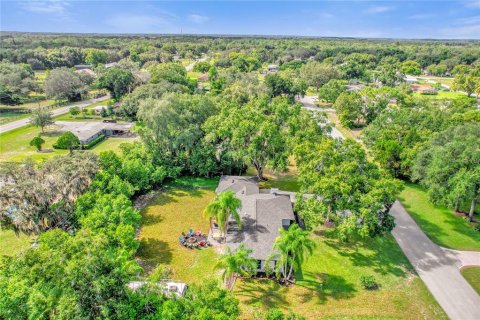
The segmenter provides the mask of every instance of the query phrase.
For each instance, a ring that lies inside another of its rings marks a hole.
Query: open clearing
[[[460,250],[480,251],[480,233],[475,231],[470,223],[461,217],[454,215],[451,209],[431,204],[428,198],[426,191],[421,187],[415,184],[409,183],[405,183],[405,187],[398,198],[402,204],[416,222],[432,241],[441,246],[453,249]]]
[[[15,233],[10,230],[2,229],[0,232],[0,257],[5,255],[8,256],[12,256],[30,247],[32,240],[27,236],[21,234],[17,237]]]

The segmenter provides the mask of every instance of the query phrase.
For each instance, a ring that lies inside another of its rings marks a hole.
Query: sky
[[[436,1],[423,0],[411,1],[404,0],[390,1],[343,1],[339,0],[325,1],[145,1],[42,0],[28,1],[1,0],[0,31],[9,31],[97,33],[213,34],[252,35],[280,35],[338,37],[432,39],[480,39],[480,0]]]

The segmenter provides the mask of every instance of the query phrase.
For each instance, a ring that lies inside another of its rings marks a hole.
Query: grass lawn
[[[475,231],[470,223],[460,217],[454,215],[451,209],[434,205],[430,203],[426,191],[421,187],[415,184],[406,183],[404,189],[400,195],[399,199],[406,209],[432,241],[442,246],[452,249],[478,251],[480,250],[480,233]]]
[[[110,117],[104,118],[99,115],[86,115],[84,116],[81,112],[79,115],[73,116],[69,113],[65,113],[54,118],[55,120],[60,121],[80,121],[78,122],[87,121],[101,121],[105,119],[111,119]],[[97,106],[103,106],[107,107],[108,103],[114,99],[109,99],[107,100],[106,100],[94,103],[84,108],[90,110]]]
[[[415,275],[411,266],[392,237],[380,238],[352,244],[343,244],[327,233],[318,230],[313,236],[317,246],[313,255],[305,261],[301,272],[297,274],[297,284],[290,287],[282,287],[278,283],[268,280],[245,280],[236,282],[234,293],[241,301],[243,318],[251,319],[255,311],[275,307],[299,313],[308,319],[331,318],[349,319],[353,316],[361,318],[430,319],[446,319],[446,316],[426,288],[422,281]],[[379,290],[369,291],[362,288],[359,281],[360,275],[373,275],[380,286]]]
[[[203,216],[203,210],[214,197],[214,190],[218,183],[218,179],[182,178],[166,186],[149,204],[142,212],[142,226],[140,234],[141,244],[137,256],[147,273],[160,264],[171,268],[173,272],[172,279],[189,283],[202,283],[205,279],[218,277],[215,269],[217,254],[212,248],[197,250],[189,250],[180,245],[178,239],[182,232],[188,232],[190,228],[204,232],[209,232],[209,223]]]
[[[454,85],[453,84],[454,78],[452,77],[445,77],[429,76],[425,76],[423,75],[419,77],[423,79],[423,78],[432,80],[438,83],[444,84],[450,86]]]
[[[466,95],[462,93],[458,92],[450,91],[439,91],[438,93],[433,95],[429,95],[421,94],[417,92],[414,93],[414,96],[423,98],[431,100],[443,100],[441,99],[450,100],[454,100],[460,97],[465,97]]]
[[[464,277],[480,296],[480,267],[473,266],[471,267],[465,267],[461,269],[461,272]]]
[[[46,129],[42,137],[46,141],[42,149],[51,149],[54,151],[50,153],[38,153],[35,148],[30,146],[29,143],[33,138],[41,132],[40,128],[28,125],[2,134],[0,134],[0,161],[21,161],[30,158],[36,161],[46,160],[57,155],[67,154],[69,150],[59,150],[53,149],[53,145],[61,134],[54,127]],[[118,151],[121,143],[130,143],[135,140],[131,138],[108,138],[103,141],[91,149],[93,152],[97,153],[108,150]]]
[[[260,188],[277,188],[281,190],[286,191],[299,192],[301,186],[297,178],[297,169],[293,157],[290,160],[290,164],[287,168],[286,172],[282,173],[276,173],[269,170],[264,170],[264,177],[269,180],[260,182]],[[256,176],[257,174],[253,167],[249,167],[244,175],[249,176]]]
[[[0,257],[5,255],[8,256],[12,256],[30,247],[31,243],[31,239],[27,236],[20,234],[18,238],[12,230],[1,229],[0,232]]]

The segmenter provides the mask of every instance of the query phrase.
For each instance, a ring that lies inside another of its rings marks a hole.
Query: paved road
[[[61,115],[69,112],[70,108],[74,107],[78,107],[82,108],[94,103],[106,100],[111,97],[109,95],[95,99],[92,99],[79,102],[66,106],[52,110],[53,116]],[[30,120],[28,118],[8,123],[0,126],[0,134],[28,125]]]
[[[322,111],[325,112],[333,112],[336,110],[329,108],[320,108],[316,106],[315,101],[318,98],[315,96],[303,96],[305,97],[301,97],[297,100],[303,105],[303,108],[314,112]],[[331,123],[330,122],[331,128],[330,136],[333,138],[340,139],[345,139],[345,138],[341,132]],[[321,126],[324,126],[324,123],[320,123]]]
[[[194,61],[194,62],[186,66],[186,71],[191,71],[195,65],[196,64],[200,62],[202,62],[208,59],[210,57],[206,56],[204,57],[203,57]]]
[[[442,248],[431,241],[419,227],[406,211],[398,201],[392,206],[391,213],[395,218],[396,226],[392,232],[394,237],[409,260],[434,297],[451,320],[476,320],[480,319],[480,297],[461,275],[459,265],[463,264],[459,261],[458,252]],[[468,255],[467,260],[471,258],[475,259],[476,254]]]

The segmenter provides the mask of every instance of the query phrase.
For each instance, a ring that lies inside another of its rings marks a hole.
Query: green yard
[[[480,295],[480,267],[465,267],[461,269],[461,272],[464,277],[479,295]]]
[[[475,231],[470,223],[458,216],[454,215],[452,210],[444,207],[436,206],[430,203],[428,196],[424,189],[415,184],[406,183],[404,189],[400,194],[399,199],[406,209],[432,241],[442,246],[453,249],[479,251],[480,249],[480,233]]]
[[[0,257],[5,255],[8,256],[12,256],[30,247],[32,240],[27,236],[21,234],[17,237],[15,233],[10,230],[2,229],[0,232]]]
[[[255,311],[271,307],[275,307],[296,312],[310,319],[329,317],[345,319],[352,316],[374,318],[417,319],[446,319],[445,315],[414,271],[396,243],[391,236],[384,238],[346,244],[341,243],[330,235],[319,230],[314,235],[317,246],[313,255],[304,264],[301,272],[296,275],[297,281],[296,286],[284,287],[270,280],[247,280],[236,282],[235,295],[241,300],[244,317],[250,319]],[[373,275],[380,286],[379,290],[368,291],[362,288],[359,281],[360,275]]]
[[[46,153],[38,153],[35,148],[30,146],[29,143],[33,138],[41,132],[40,128],[28,125],[2,134],[0,134],[0,162],[5,161],[21,161],[30,158],[36,161],[40,161],[44,159],[48,159],[54,156],[68,153],[68,150],[59,150],[53,149],[53,145],[57,140],[61,133],[56,130],[54,126],[45,130],[45,133],[42,134],[42,138],[46,141],[42,149],[52,149],[54,152]],[[93,152],[97,153],[108,150],[118,151],[121,143],[127,143],[135,141],[131,138],[118,138],[108,138],[92,148]]]
[[[431,94],[433,95],[425,94],[421,94],[417,92],[413,94],[415,97],[419,97],[427,99],[436,100],[454,100],[459,98],[460,97],[466,97],[466,95],[462,93],[453,91],[440,91],[436,94]]]
[[[311,319],[322,317],[348,317],[352,315],[363,317],[418,319],[442,319],[447,318],[418,277],[414,273],[409,263],[391,236],[384,238],[346,244],[339,243],[329,232],[318,230],[313,236],[317,244],[314,255],[305,262],[301,273],[297,274],[298,283],[291,287],[283,287],[274,281],[266,280],[238,280],[234,290],[235,295],[240,299],[243,319],[251,319],[254,312],[269,307],[276,307],[297,312]],[[183,178],[165,187],[142,212],[142,228],[140,234],[141,245],[138,254],[139,261],[147,272],[159,264],[170,267],[173,271],[173,279],[193,283],[201,282],[208,278],[220,279],[218,270],[214,268],[218,255],[212,248],[205,250],[188,250],[179,245],[178,238],[182,231],[187,232],[190,228],[208,231],[208,222],[202,217],[202,211],[214,195],[218,179],[205,179]],[[362,274],[374,275],[381,287],[375,291],[367,291],[361,288],[359,279]]]
[[[200,283],[208,278],[214,278],[216,274],[215,267],[218,254],[212,248],[197,250],[189,250],[179,244],[179,238],[183,232],[188,232],[190,228],[196,231],[209,232],[209,222],[201,215],[204,209],[214,196],[214,191],[219,179],[183,178],[166,186],[164,190],[157,195],[142,212],[142,225],[140,235],[141,246],[138,252],[138,256],[144,269],[148,272],[159,264],[170,267],[173,272],[172,279],[183,281],[189,284],[194,283]]]
[[[432,80],[438,83],[444,84],[449,86],[453,85],[454,78],[450,77],[446,77],[428,76],[422,76],[419,78],[422,78]]]

